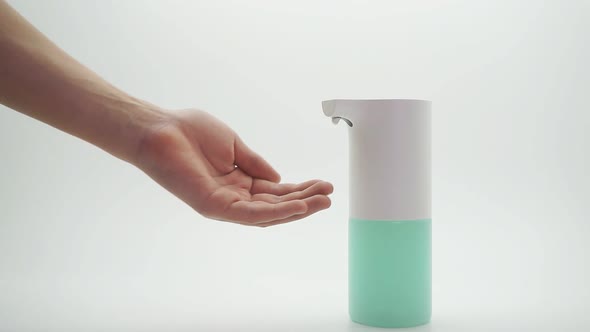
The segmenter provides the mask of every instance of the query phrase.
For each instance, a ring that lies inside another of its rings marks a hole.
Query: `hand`
[[[280,176],[268,163],[247,147],[231,129],[207,113],[195,110],[174,113],[164,112],[156,106],[135,98],[116,88],[68,55],[38,31],[4,1],[0,1],[0,103],[89,142],[123,160],[133,163],[160,184],[206,217],[249,225],[268,226],[300,219],[330,206],[328,195],[332,192],[331,184],[316,180],[298,184],[279,184]]]
[[[208,113],[196,110],[187,110],[169,114],[165,120],[148,130],[142,139],[135,164],[157,182],[204,216],[213,219],[263,227],[285,223],[303,218],[330,206],[331,202],[327,195],[333,192],[332,184],[318,180],[312,180],[298,184],[279,184],[280,176],[264,159],[247,147],[232,129]]]

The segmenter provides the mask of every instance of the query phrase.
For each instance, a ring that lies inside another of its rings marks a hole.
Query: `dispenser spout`
[[[350,114],[345,107],[341,107],[344,105],[338,105],[341,104],[338,100],[327,100],[322,102],[322,108],[325,115],[331,118],[333,123],[337,125],[340,120],[343,120],[348,126],[353,127],[353,123],[350,118]]]

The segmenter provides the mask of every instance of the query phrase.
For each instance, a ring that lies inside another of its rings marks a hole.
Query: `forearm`
[[[139,143],[146,129],[164,119],[166,114],[155,106],[132,97],[111,85],[61,50],[32,26],[4,2],[0,0],[0,102],[5,105],[89,142],[124,160],[133,161]]]

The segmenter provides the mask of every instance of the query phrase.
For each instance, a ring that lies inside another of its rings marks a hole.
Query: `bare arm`
[[[119,158],[135,165],[161,185],[202,214],[210,218],[249,225],[268,226],[300,219],[330,206],[328,195],[332,192],[331,184],[318,180],[312,180],[299,184],[280,184],[280,175],[265,160],[245,145],[235,132],[208,113],[196,110],[169,111],[133,97],[116,88],[64,52],[30,24],[4,1],[0,0],[0,103],[93,144]]]
[[[30,24],[4,1],[0,0],[0,103],[78,137],[91,143],[124,160],[131,161],[134,157],[138,142],[141,138],[145,127],[164,118],[163,112],[155,106],[134,98],[114,87],[60,49]]]

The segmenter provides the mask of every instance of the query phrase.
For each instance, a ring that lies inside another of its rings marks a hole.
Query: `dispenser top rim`
[[[373,99],[369,98],[365,99],[354,99],[340,98],[337,98],[333,99],[329,99],[324,101],[340,101],[361,102],[426,102],[430,103],[431,101],[430,100],[422,99],[413,99],[409,98],[393,99],[379,98]]]
[[[365,116],[361,114],[366,112],[364,111],[372,109],[375,110],[407,111],[414,112],[415,110],[430,111],[432,102],[428,100],[414,99],[334,99],[322,101],[322,108],[324,115],[332,118],[335,124],[341,119],[345,119],[348,125],[352,127],[354,122]]]

